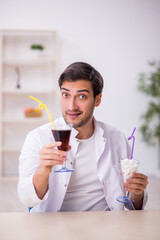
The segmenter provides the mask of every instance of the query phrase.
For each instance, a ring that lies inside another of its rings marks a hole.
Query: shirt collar
[[[95,127],[94,132],[96,136],[97,134],[102,137],[103,137],[104,133],[104,131],[97,120],[93,117],[94,125],[94,129]],[[78,133],[78,131],[74,128],[72,128],[72,132],[71,135],[73,138],[77,138],[76,137]],[[58,123],[65,123],[65,121],[63,117],[58,119],[55,121],[55,125],[58,120]]]
[[[95,130],[95,135],[98,135],[102,137],[104,136],[104,131],[97,120],[95,118],[93,119],[94,121],[94,125],[95,129],[94,132]]]

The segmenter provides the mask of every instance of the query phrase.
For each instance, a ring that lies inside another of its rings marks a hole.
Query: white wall
[[[0,0],[0,29],[55,29],[59,32],[60,48],[60,63],[59,72],[61,72],[66,66],[75,61],[85,61],[89,63],[99,70],[104,78],[105,84],[103,95],[103,102],[95,114],[98,119],[114,126],[124,132],[126,136],[130,135],[134,127],[140,128],[140,115],[146,110],[146,99],[141,93],[137,92],[137,85],[138,73],[150,70],[147,64],[147,60],[160,59],[160,1],[156,0],[66,0]],[[146,173],[155,173],[158,163],[158,151],[157,147],[149,147],[142,142],[138,129],[136,132],[135,157],[141,160],[141,165],[140,170]]]

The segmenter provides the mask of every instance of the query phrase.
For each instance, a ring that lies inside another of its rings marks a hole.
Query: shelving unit
[[[26,136],[29,131],[49,121],[49,119],[45,110],[42,113],[42,117],[36,118],[26,118],[24,114],[24,108],[31,107],[38,108],[38,103],[29,98],[29,94],[45,103],[47,105],[53,119],[57,118],[59,114],[58,93],[58,86],[57,82],[58,74],[58,46],[57,31],[25,30],[1,30],[0,33],[0,178],[13,179],[18,175],[18,162],[20,151]],[[39,56],[34,56],[34,51],[29,48],[34,43],[43,45],[44,49]]]

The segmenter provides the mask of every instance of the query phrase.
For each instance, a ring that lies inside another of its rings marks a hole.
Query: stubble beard
[[[74,126],[72,127],[76,129],[81,127],[88,123],[89,121],[93,116],[94,108],[94,103],[91,107],[89,114],[84,118],[79,121],[78,123],[70,122],[67,120],[67,110],[64,115],[63,113],[63,117],[66,123],[71,124]]]

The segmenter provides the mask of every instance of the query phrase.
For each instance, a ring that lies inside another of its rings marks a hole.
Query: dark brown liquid
[[[51,130],[53,135],[55,139],[55,141],[61,141],[62,143],[63,144],[59,147],[57,148],[60,150],[62,150],[67,151],[69,143],[70,136],[71,132],[71,130]]]

